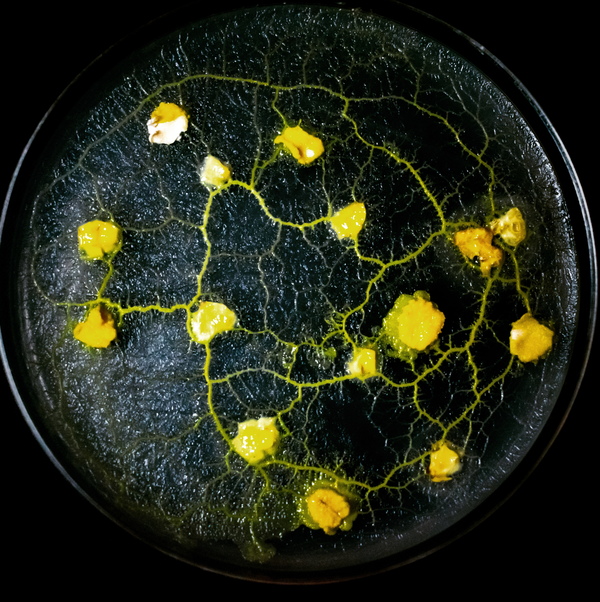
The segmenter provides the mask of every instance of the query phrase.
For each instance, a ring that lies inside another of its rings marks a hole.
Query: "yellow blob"
[[[106,348],[116,338],[117,334],[113,317],[103,306],[97,304],[88,314],[85,320],[77,325],[74,330],[74,337],[89,347],[98,348]]]
[[[510,350],[511,354],[516,355],[521,361],[525,363],[537,360],[547,353],[552,347],[553,331],[540,323],[529,313],[526,313],[517,321],[512,324],[512,328],[510,336]]]
[[[188,125],[188,116],[182,108],[173,103],[167,103],[161,102],[157,108],[152,113],[151,118],[147,123],[150,143],[160,144],[171,144],[179,139],[182,132],[187,131]]]
[[[366,218],[366,211],[364,203],[354,202],[336,213],[331,219],[331,226],[339,238],[352,238],[356,240]]]
[[[205,158],[201,175],[201,182],[211,188],[219,188],[224,184],[230,180],[231,174],[230,169],[216,158],[210,155]]]
[[[236,321],[235,313],[225,306],[224,304],[211,302],[201,302],[199,310],[192,314],[191,321],[192,339],[199,343],[205,343],[209,341],[216,335],[222,332],[230,330],[234,328]]]
[[[279,445],[280,436],[275,423],[276,417],[266,418],[263,417],[258,420],[248,420],[238,424],[238,434],[232,441],[233,449],[250,464],[255,465],[261,462],[269,455],[275,454]]]
[[[283,143],[296,159],[302,164],[308,164],[315,160],[324,152],[324,148],[320,139],[307,133],[299,125],[292,128],[288,127],[284,129],[283,133],[275,138],[275,144]]]
[[[445,442],[439,442],[434,445],[434,450],[430,456],[430,462],[428,472],[434,482],[450,481],[450,476],[459,471],[461,467],[460,458],[459,454],[451,449]]]
[[[363,379],[371,377],[377,373],[377,367],[376,362],[377,356],[375,350],[366,348],[356,348],[354,351],[353,359],[347,366],[349,374]]]
[[[306,500],[309,515],[313,522],[327,534],[331,535],[335,534],[338,528],[346,530],[342,524],[351,514],[351,507],[347,498],[332,489],[326,488],[320,488],[309,495]]]
[[[416,350],[421,351],[428,347],[438,338],[445,321],[445,317],[443,313],[435,307],[433,303],[422,297],[417,297],[410,300],[402,309],[398,318],[398,338],[409,347]]]
[[[463,255],[471,259],[478,256],[481,270],[484,275],[488,276],[492,268],[501,265],[504,255],[502,249],[493,246],[492,243],[493,234],[491,230],[486,228],[469,228],[455,233],[454,241]]]
[[[513,207],[502,216],[490,223],[490,227],[494,235],[498,235],[503,239],[505,243],[511,246],[516,246],[524,240],[526,236],[526,225],[523,216],[518,208]]]
[[[413,295],[402,294],[396,301],[394,306],[383,320],[382,336],[393,349],[388,351],[389,355],[408,361],[414,360],[419,352],[426,350],[429,346],[437,340],[445,322],[445,316],[430,299],[428,293],[424,291],[418,291]]]
[[[111,222],[107,222],[95,220],[82,225],[78,229],[79,250],[89,259],[101,259],[106,254],[110,254],[115,252],[120,248],[122,237],[120,228]]]

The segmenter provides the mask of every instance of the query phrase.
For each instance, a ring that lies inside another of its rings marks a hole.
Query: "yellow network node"
[[[114,254],[121,247],[122,237],[121,229],[115,223],[95,220],[79,226],[78,233],[79,248],[84,258],[91,259],[101,259],[106,255]]]
[[[441,482],[450,480],[452,475],[458,472],[461,468],[460,455],[455,451],[444,441],[433,445],[433,450],[430,456],[430,460],[428,472],[433,482]]]
[[[215,157],[209,155],[205,159],[201,173],[201,181],[210,188],[219,188],[229,181],[231,177],[231,173],[229,167],[224,164]]]
[[[365,204],[358,202],[354,202],[337,212],[331,219],[331,226],[339,238],[350,238],[356,240],[364,224],[366,217],[366,213]]]
[[[235,313],[228,308],[224,304],[212,302],[201,302],[198,310],[191,315],[191,324],[192,338],[199,343],[207,343],[216,335],[234,328],[236,321]]]
[[[311,487],[308,493],[303,499],[301,505],[301,514],[303,522],[307,527],[315,530],[322,529],[327,535],[335,535],[339,530],[346,531],[351,529],[358,514],[357,498],[348,491],[337,486],[333,483],[322,481],[315,484]]]
[[[361,378],[368,378],[375,375],[377,372],[377,353],[374,349],[364,348],[355,348],[352,361],[348,365],[348,372],[352,375]]]
[[[318,158],[324,151],[324,147],[320,139],[308,133],[299,126],[291,127],[286,127],[282,133],[274,139],[275,144],[282,143],[297,161],[302,164],[309,164]]]
[[[267,418],[263,417],[257,420],[248,420],[238,425],[238,434],[232,441],[233,449],[250,464],[254,465],[258,464],[268,457],[275,454],[279,446],[280,440],[280,435],[276,423],[276,417]]]
[[[464,256],[470,259],[478,258],[480,269],[485,276],[489,276],[492,268],[500,266],[503,260],[504,254],[502,250],[492,244],[493,235],[492,230],[485,228],[469,228],[456,232],[454,238],[454,242]]]
[[[105,348],[109,346],[112,341],[116,339],[117,334],[114,319],[108,310],[101,305],[95,305],[90,311],[83,322],[80,322],[75,328],[73,333],[75,338],[91,348]]]
[[[536,320],[530,313],[526,313],[520,319],[513,323],[510,335],[510,348],[511,354],[515,355],[524,363],[536,361],[547,354],[551,350],[554,332]]]
[[[149,138],[150,142],[156,144],[164,144],[169,145],[180,139],[182,133],[188,130],[188,115],[181,107],[173,103],[167,103],[161,102],[153,112],[150,119],[147,123]]]
[[[504,241],[508,245],[515,247],[521,243],[525,239],[527,231],[526,224],[521,212],[518,208],[513,207],[498,219],[494,220],[490,223],[490,228],[494,235],[499,235]]]
[[[445,316],[429,298],[429,294],[424,291],[418,291],[413,295],[402,294],[396,301],[393,307],[383,321],[382,334],[394,351],[393,354],[403,359],[410,360],[415,358],[417,353],[425,350],[437,341],[445,321]]]

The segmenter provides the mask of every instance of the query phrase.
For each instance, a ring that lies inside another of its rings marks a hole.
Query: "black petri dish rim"
[[[569,158],[554,129],[533,98],[504,66],[474,41],[440,21],[408,7],[387,4],[377,8],[377,14],[423,32],[453,49],[490,78],[515,104],[538,138],[551,162],[569,208],[579,261],[580,301],[578,325],[574,341],[570,367],[552,413],[526,456],[493,494],[471,511],[469,515],[430,539],[403,552],[356,567],[328,570],[321,575],[299,576],[297,572],[272,571],[260,567],[232,567],[226,563],[213,560],[193,560],[199,566],[226,574],[254,580],[286,582],[320,582],[341,580],[375,573],[405,564],[429,553],[453,540],[482,520],[507,498],[527,476],[548,448],[566,417],[579,387],[590,349],[597,306],[597,285],[596,260],[591,225],[582,191]],[[133,51],[170,31],[176,31],[183,21],[187,22],[205,17],[205,9],[196,7],[192,18],[189,7],[183,16],[180,11],[150,25],[121,43],[92,65],[74,81],[44,118],[24,152],[12,182],[2,216],[1,232],[10,233],[24,229],[24,212],[18,201],[27,185],[27,174],[43,161],[46,145],[80,97],[101,75]],[[117,508],[110,508],[98,503],[93,491],[81,486],[71,471],[68,460],[49,432],[28,398],[28,372],[19,348],[21,335],[15,315],[19,307],[14,286],[20,249],[6,234],[1,240],[3,256],[11,258],[1,264],[3,282],[9,283],[8,295],[2,298],[2,351],[5,368],[16,399],[30,427],[53,462],[80,492],[102,511],[126,529],[162,550],[177,556],[177,550],[169,549],[168,542],[156,542],[128,524]]]

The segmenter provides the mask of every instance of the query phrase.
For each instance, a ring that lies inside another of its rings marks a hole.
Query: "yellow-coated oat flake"
[[[205,343],[209,341],[217,334],[233,329],[237,319],[235,313],[224,304],[213,302],[201,302],[198,311],[194,312],[191,317],[191,328],[193,340],[199,343]]]
[[[79,249],[84,257],[88,259],[100,259],[119,250],[122,240],[121,228],[113,223],[99,220],[93,220],[78,227],[78,237]]]
[[[516,206],[507,211],[504,215],[490,223],[490,227],[494,235],[499,235],[503,240],[507,244],[515,247],[525,239],[527,231],[525,221],[520,210]]]
[[[355,348],[352,361],[348,363],[347,369],[349,374],[364,379],[374,375],[377,373],[377,354],[374,349],[364,348]]]
[[[181,134],[188,130],[188,117],[185,111],[181,107],[174,103],[167,103],[161,102],[153,112],[150,119],[147,123],[149,138],[150,142],[156,144],[171,144],[180,139]]]
[[[113,316],[110,313],[103,305],[97,305],[89,312],[84,321],[78,324],[74,330],[74,337],[86,345],[93,348],[105,348],[109,346],[112,341],[116,339],[117,333]]]
[[[228,166],[224,164],[216,158],[214,156],[208,155],[204,162],[201,174],[201,182],[210,188],[219,188],[229,181],[231,177],[231,172]]]
[[[274,139],[275,144],[282,143],[301,164],[309,164],[318,158],[324,151],[324,147],[320,139],[308,133],[299,126],[291,127],[286,127],[282,133]]]
[[[238,424],[238,434],[232,441],[233,449],[250,464],[255,465],[264,460],[267,456],[275,454],[279,446],[280,436],[276,424],[276,417],[267,418],[263,417],[257,420],[248,420]]]
[[[460,457],[458,453],[449,447],[446,442],[438,442],[434,447],[430,457],[430,462],[428,472],[433,482],[441,482],[450,480],[451,476],[460,470],[461,466]]]
[[[538,360],[549,352],[552,347],[552,343],[554,332],[549,328],[538,322],[530,313],[526,313],[520,319],[513,323],[510,336],[510,350],[511,354],[516,355],[521,361],[525,363]]]
[[[350,505],[345,497],[331,489],[322,488],[315,491],[307,498],[307,506],[311,517],[325,533],[331,535],[335,533],[342,523],[350,514]]]
[[[337,212],[331,219],[331,226],[339,238],[351,238],[356,240],[358,235],[362,228],[366,218],[366,213],[365,204],[358,202],[354,202]]]
[[[437,339],[445,321],[445,315],[439,311],[429,300],[419,297],[408,302],[402,310],[398,319],[398,338],[408,346],[419,351],[424,350]]]
[[[404,294],[399,296],[396,300],[393,307],[383,321],[381,335],[391,348],[390,355],[409,361],[414,360],[419,353],[425,351],[437,341],[445,322],[445,316],[430,299],[429,294],[425,291],[417,291],[412,295]]]
[[[485,228],[468,228],[468,229],[457,231],[454,237],[454,242],[464,256],[470,259],[478,257],[481,270],[485,276],[489,276],[492,268],[500,266],[503,260],[504,254],[502,250],[492,244],[493,234],[492,230]]]

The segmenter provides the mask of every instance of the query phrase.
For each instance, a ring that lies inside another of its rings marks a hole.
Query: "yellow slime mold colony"
[[[82,225],[78,229],[78,233],[79,249],[86,258],[91,259],[101,259],[106,255],[114,253],[120,248],[121,242],[121,229],[113,223],[95,220]]]
[[[561,225],[559,248],[571,248],[571,224],[551,224],[552,213],[535,218],[547,188],[558,208],[565,204],[551,166],[527,124],[501,91],[451,50],[378,18],[349,11],[278,7],[209,21],[162,40],[140,61],[132,59],[97,97],[97,105],[85,103],[55,150],[26,198],[28,233],[17,285],[23,325],[42,325],[25,331],[26,368],[60,394],[59,435],[65,429],[67,450],[98,478],[99,494],[117,492],[113,500],[129,527],[145,515],[165,545],[219,554],[223,538],[238,546],[247,562],[267,562],[276,551],[270,542],[281,538],[286,552],[265,571],[306,569],[304,555],[321,554],[333,572],[363,559],[360,543],[373,552],[371,521],[386,525],[377,554],[405,532],[427,544],[423,520],[445,520],[444,503],[453,485],[465,485],[455,508],[469,510],[498,478],[490,448],[535,441],[537,425],[512,426],[520,405],[533,401],[537,383],[553,385],[533,364],[552,350],[554,332],[531,316],[531,308],[553,324],[576,306],[580,291],[570,268],[575,258],[545,257],[553,241],[541,239]],[[571,346],[566,326],[554,342],[556,356]],[[514,176],[515,159],[537,177]],[[423,488],[432,503],[421,504]]]
[[[355,202],[336,213],[331,219],[331,226],[339,238],[351,238],[356,240],[366,218],[366,210],[363,203]]]
[[[98,305],[91,310],[84,321],[78,324],[74,330],[74,337],[89,347],[98,348],[107,348],[117,335],[113,317],[103,306]]]
[[[250,464],[253,465],[257,464],[264,460],[267,456],[275,454],[279,445],[280,436],[275,423],[277,419],[273,417],[269,418],[264,417],[257,420],[248,420],[238,424],[238,434],[232,441],[233,449]]]
[[[445,317],[443,313],[435,308],[431,302],[421,297],[410,300],[403,309],[399,318],[398,329],[398,335],[400,339],[410,347],[419,351],[424,350],[437,339],[445,321]]]
[[[525,239],[526,235],[526,225],[520,209],[513,207],[502,216],[489,224],[493,234],[500,236],[506,244],[515,247]]]
[[[459,454],[453,450],[445,443],[439,443],[434,445],[434,450],[431,454],[428,472],[433,482],[441,482],[450,480],[450,476],[459,471],[461,467],[460,458]]]
[[[351,504],[347,497],[330,488],[319,488],[311,493],[306,499],[306,503],[308,514],[306,517],[307,526],[314,529],[322,529],[326,534],[331,535],[335,534],[338,529],[345,530],[349,530],[357,513],[352,511]]]
[[[235,325],[236,319],[235,313],[221,303],[207,302],[201,302],[199,310],[192,314],[191,321],[192,338],[199,343],[205,343],[209,341],[217,334],[233,329]]]
[[[445,321],[445,316],[429,299],[429,295],[423,291],[417,291],[413,296],[407,295],[401,295],[396,301],[393,308],[383,320],[383,331],[388,341],[402,359],[409,359],[414,358],[417,352],[423,351],[437,340]]]
[[[215,157],[209,155],[206,157],[201,174],[201,182],[210,188],[219,188],[230,180],[231,174],[230,169]]]
[[[150,119],[147,123],[149,138],[149,142],[157,144],[172,144],[180,138],[182,132],[187,131],[188,125],[188,116],[182,108],[173,103],[161,103],[153,112]]]
[[[526,313],[517,321],[512,324],[512,328],[510,336],[510,350],[511,354],[516,355],[521,361],[525,363],[537,360],[547,353],[552,347],[553,331],[540,323],[529,313]]]
[[[470,259],[479,258],[479,264],[482,272],[485,276],[489,276],[492,268],[499,266],[502,262],[504,254],[501,249],[492,245],[493,231],[486,228],[469,228],[455,233],[454,241],[463,255]]]
[[[375,350],[366,348],[355,348],[352,361],[347,366],[349,374],[361,378],[368,378],[376,374],[377,370],[376,360],[377,358]]]
[[[283,143],[299,163],[304,164],[308,164],[314,161],[324,152],[324,148],[320,139],[307,133],[299,125],[292,128],[288,127],[284,129],[283,133],[275,138],[275,144]]]

